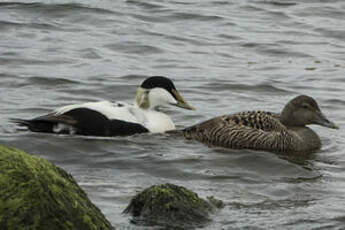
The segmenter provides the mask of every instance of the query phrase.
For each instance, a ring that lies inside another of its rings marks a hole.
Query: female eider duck
[[[39,132],[63,134],[72,134],[94,136],[122,136],[145,132],[160,133],[175,129],[175,125],[167,115],[157,110],[158,106],[172,105],[191,110],[195,110],[195,108],[186,102],[179,93],[170,79],[160,76],[154,76],[146,79],[137,90],[137,92],[134,105],[121,102],[113,102],[107,101],[93,102],[64,106],[53,111],[52,113],[29,120],[19,119],[13,119],[12,121],[20,125],[28,127],[28,129],[34,132]]]
[[[237,149],[244,149],[265,150],[279,152],[292,152],[313,151],[321,148],[321,141],[317,134],[305,125],[315,124],[334,129],[339,129],[336,125],[325,117],[314,99],[308,96],[300,95],[289,101],[280,114],[259,111],[236,113],[238,114],[220,116],[182,130],[184,137],[188,139],[194,139],[213,146],[219,146]]]

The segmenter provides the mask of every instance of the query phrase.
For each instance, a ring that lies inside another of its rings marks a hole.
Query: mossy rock
[[[85,192],[79,187],[74,179],[62,169],[53,165],[48,161],[35,156],[30,155],[22,151],[0,145],[0,229],[45,229],[53,230],[80,229],[86,230],[93,229],[114,229],[101,212],[88,198]]]
[[[199,198],[197,194],[183,187],[172,184],[164,184],[162,185],[158,185],[152,186],[139,193],[133,198],[128,206],[123,212],[133,216],[132,223],[140,225],[147,225],[151,226],[156,225],[177,229],[188,229],[203,226],[210,221],[210,215],[217,207],[221,207],[223,205],[217,206],[213,204],[221,202],[213,198],[211,203],[203,199]]]

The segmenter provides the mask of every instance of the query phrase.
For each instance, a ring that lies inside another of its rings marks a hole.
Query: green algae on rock
[[[183,187],[172,184],[164,184],[162,185],[155,185],[146,189],[135,196],[127,207],[123,212],[133,216],[132,223],[140,225],[157,225],[176,228],[188,228],[201,227],[210,221],[210,214],[216,209],[215,202],[216,199],[212,198],[212,202],[208,202],[198,197],[197,194]],[[221,207],[222,205],[216,206]]]
[[[48,229],[52,230],[79,229],[102,229],[106,230],[110,229],[114,229],[101,212],[88,198],[85,192],[78,186],[73,177],[60,168],[55,166],[48,161],[16,149],[7,147],[0,144],[0,229]]]

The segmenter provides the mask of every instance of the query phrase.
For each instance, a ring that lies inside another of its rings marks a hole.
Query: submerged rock
[[[102,229],[106,230],[110,229],[114,229],[101,212],[88,198],[86,194],[78,185],[72,177],[60,168],[55,166],[46,160],[28,154],[22,151],[0,145],[0,229],[47,229],[51,230],[78,229]]]
[[[210,214],[217,208],[222,207],[222,202],[217,200],[212,197],[209,202],[198,197],[197,194],[183,187],[172,184],[165,184],[159,185],[152,186],[139,193],[133,198],[128,206],[123,212],[133,215],[132,223],[140,225],[158,225],[167,227],[182,228],[188,228],[201,227],[210,221]]]

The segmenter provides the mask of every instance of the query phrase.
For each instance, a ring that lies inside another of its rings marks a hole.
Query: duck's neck
[[[296,126],[293,124],[294,120],[292,119],[291,118],[291,113],[287,110],[289,109],[285,108],[284,109],[281,113],[279,117],[280,122],[287,127],[291,127]]]
[[[282,124],[287,127],[294,127],[294,126],[290,120],[286,118],[281,115],[279,119]]]
[[[157,107],[150,103],[148,92],[148,91],[139,87],[137,91],[136,97],[135,100],[135,104],[143,113],[145,117],[145,126],[150,132],[155,133],[162,133],[170,130],[174,130],[175,126],[169,116],[164,113],[157,110]]]
[[[153,110],[158,111],[158,108],[159,104],[152,102],[149,97],[149,90],[144,89],[140,87],[137,90],[136,98],[135,99],[135,103],[140,109],[145,110]]]
[[[148,95],[148,91],[140,87],[137,90],[136,96],[135,99],[135,104],[141,109],[145,109],[143,110],[150,109],[150,105]]]

